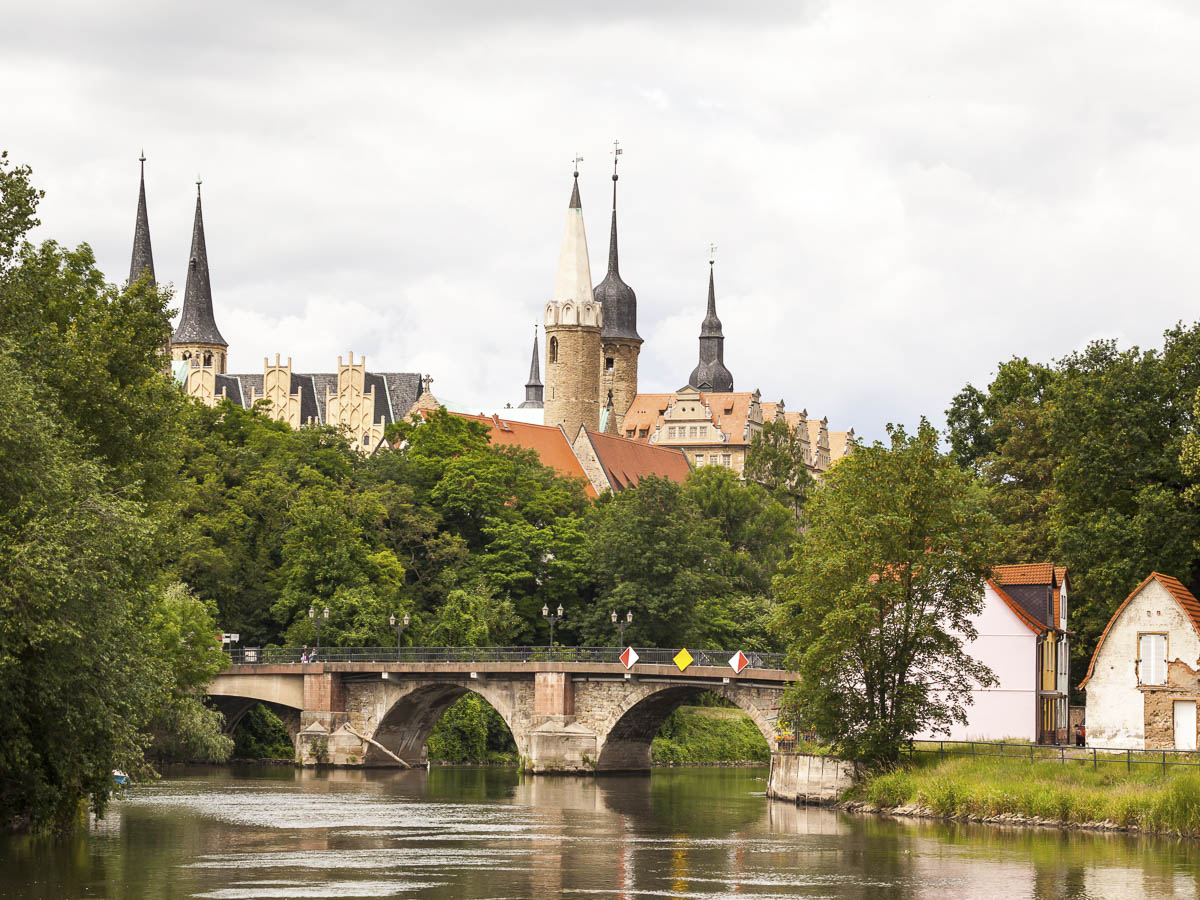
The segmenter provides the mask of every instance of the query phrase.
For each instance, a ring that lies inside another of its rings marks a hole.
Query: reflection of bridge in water
[[[522,757],[533,772],[629,771],[649,769],[651,742],[672,710],[709,691],[727,699],[751,717],[773,751],[777,748],[775,724],[784,686],[796,676],[782,669],[781,655],[746,653],[749,664],[738,674],[730,664],[734,651],[690,651],[695,660],[682,672],[672,661],[678,650],[638,649],[639,661],[628,671],[618,659],[621,648],[323,648],[320,661],[302,663],[300,650],[233,650],[232,665],[215,678],[208,691],[210,702],[224,713],[231,730],[250,707],[261,701],[279,714],[293,735],[299,760],[307,764],[324,763],[342,766],[389,766],[424,763],[426,739],[443,712],[466,693],[475,692],[492,705],[506,722]]]

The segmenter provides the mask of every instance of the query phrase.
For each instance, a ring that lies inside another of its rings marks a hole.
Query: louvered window
[[[1139,638],[1138,671],[1140,683],[1146,685],[1160,685],[1166,683],[1167,665],[1167,636],[1163,634],[1140,634]]]

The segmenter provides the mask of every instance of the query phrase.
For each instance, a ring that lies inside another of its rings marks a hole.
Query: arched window
[[[212,351],[205,351],[203,359],[203,365],[206,367],[210,367],[212,364]]]
[[[191,359],[191,355],[190,351],[185,350],[182,354],[182,360],[187,361]]]
[[[552,364],[558,362],[558,342],[556,337],[551,337],[549,344],[549,360]]]

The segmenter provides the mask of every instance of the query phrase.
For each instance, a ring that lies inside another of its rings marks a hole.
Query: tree
[[[995,531],[984,494],[961,469],[939,452],[937,433],[923,418],[915,436],[889,425],[890,444],[861,448],[833,468],[814,492],[807,507],[809,528],[801,537],[788,571],[777,579],[776,591],[782,605],[779,627],[789,642],[789,663],[800,677],[786,698],[789,714],[797,725],[831,742],[839,754],[870,764],[896,760],[902,741],[923,730],[939,730],[964,720],[973,687],[994,683],[992,672],[966,654],[962,644],[976,635],[971,618],[982,609],[983,583],[993,556]]]
[[[731,596],[733,588],[724,557],[729,550],[711,521],[705,518],[678,483],[650,476],[616,495],[607,495],[595,505],[588,521],[591,564],[599,595],[596,603],[585,605],[573,623],[585,641],[608,646],[616,639],[609,618],[611,611],[634,610],[635,618],[625,640],[648,646],[677,646],[699,634],[698,603],[707,598]]]
[[[760,432],[754,435],[746,454],[745,475],[747,480],[760,484],[799,519],[802,514],[804,503],[813,483],[804,449],[805,437],[781,418],[765,422]]]

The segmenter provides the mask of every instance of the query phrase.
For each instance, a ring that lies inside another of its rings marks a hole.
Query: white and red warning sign
[[[633,665],[638,661],[639,657],[635,650],[630,646],[625,649],[619,657],[621,662],[627,670],[632,668]]]
[[[729,666],[738,674],[745,668],[750,665],[750,661],[740,649],[728,661]]]

